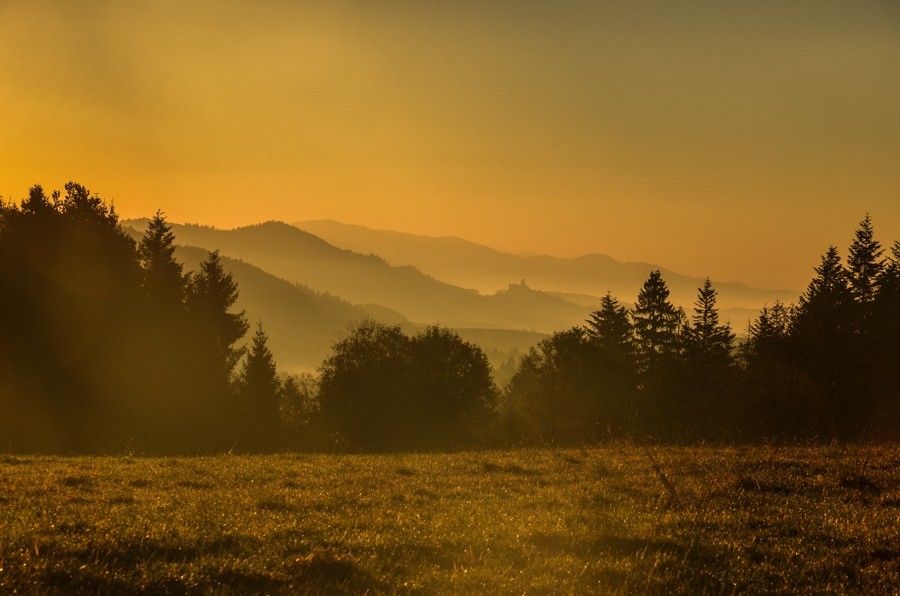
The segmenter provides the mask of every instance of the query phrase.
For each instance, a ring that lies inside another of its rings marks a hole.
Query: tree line
[[[19,205],[0,203],[0,394],[2,447],[9,449],[73,452],[170,451],[222,451],[237,443],[248,447],[264,440],[253,432],[257,419],[266,417],[265,408],[251,402],[254,389],[257,344],[246,354],[237,344],[249,328],[244,313],[230,312],[238,296],[236,283],[223,268],[217,251],[210,253],[197,272],[186,274],[174,257],[174,237],[160,212],[150,221],[141,242],[134,241],[120,225],[114,208],[79,184],[69,182],[62,193],[47,194],[37,185]]]
[[[834,246],[828,248],[807,289],[794,306],[777,303],[765,307],[749,327],[748,336],[738,344],[729,324],[720,322],[716,302],[717,294],[708,278],[700,288],[690,316],[668,300],[669,292],[658,270],[649,274],[630,312],[608,293],[584,326],[556,333],[528,352],[506,390],[501,412],[510,433],[526,441],[553,442],[594,441],[605,437],[648,436],[667,441],[737,441],[768,439],[858,439],[896,437],[900,413],[900,243],[894,243],[888,256],[875,238],[871,218],[867,214],[854,234],[845,266]]]
[[[337,341],[315,375],[279,375],[261,321],[247,346],[240,345],[250,326],[244,312],[233,312],[239,289],[214,250],[195,272],[186,273],[174,257],[175,239],[161,212],[151,219],[139,242],[121,228],[114,208],[79,184],[68,183],[64,194],[33,187],[21,204],[0,203],[0,450],[69,452],[258,452],[285,449],[350,449],[357,450],[446,449],[509,444],[573,444],[636,436],[664,441],[749,441],[765,439],[853,439],[896,437],[900,408],[896,372],[900,363],[900,242],[885,255],[868,215],[859,225],[844,265],[836,248],[829,247],[798,304],[765,306],[741,342],[719,316],[716,291],[707,278],[689,314],[673,305],[659,270],[649,274],[631,310],[608,292],[585,324],[553,334],[528,351],[504,390],[496,388],[485,352],[448,329],[432,325],[411,338],[398,327],[363,320]]]

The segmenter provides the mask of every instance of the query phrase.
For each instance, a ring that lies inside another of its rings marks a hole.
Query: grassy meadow
[[[539,449],[441,454],[224,456],[183,458],[0,456],[0,593],[245,592],[458,593],[709,593],[824,592],[897,593],[900,579],[900,446],[750,447],[643,447],[625,443],[587,449]]]

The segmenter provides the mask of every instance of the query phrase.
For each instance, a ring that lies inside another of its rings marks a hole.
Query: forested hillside
[[[519,360],[493,367],[484,349],[466,338],[510,347],[541,337],[508,330],[465,329],[458,333],[441,324],[411,325],[385,307],[355,306],[273,277],[256,267],[197,248],[177,249],[175,230],[160,212],[137,234],[122,227],[112,206],[79,184],[67,183],[64,193],[47,194],[37,185],[20,204],[0,203],[0,409],[13,414],[0,419],[0,444],[11,450],[65,452],[164,452],[269,451],[283,449],[417,450],[513,444],[580,444],[625,437],[670,442],[788,440],[863,440],[896,436],[900,421],[900,241],[883,248],[867,215],[860,223],[843,259],[834,245],[825,252],[806,291],[792,304],[776,302],[763,308],[741,344],[718,310],[718,290],[708,278],[699,286],[690,312],[674,305],[664,274],[651,270],[630,308],[608,292],[584,322],[542,339]],[[490,298],[455,289],[506,310],[551,308],[562,299],[515,284]],[[285,375],[277,350],[298,350],[300,345],[326,350],[314,374]],[[287,226],[255,227],[237,234],[262,242],[261,233],[282,231],[334,257],[340,251]],[[411,268],[392,269],[377,258],[347,253],[352,262],[371,261],[388,274],[430,280]],[[249,287],[246,305],[279,315],[270,320],[251,319],[243,308],[237,274]],[[278,343],[268,338],[273,325],[280,331]],[[221,239],[237,237],[198,228]]]

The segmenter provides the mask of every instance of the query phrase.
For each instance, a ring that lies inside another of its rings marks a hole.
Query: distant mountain
[[[448,327],[461,328],[527,330],[546,333],[582,322],[590,309],[575,305],[561,298],[517,284],[488,297],[435,279],[410,266],[395,267],[373,254],[365,255],[336,247],[313,235],[281,222],[266,223],[229,230],[220,230],[205,226],[172,224],[177,243],[209,249],[219,249],[222,255],[252,263],[267,272],[290,282],[301,283],[318,292],[326,292],[358,304],[380,305],[402,314],[412,322],[427,324],[438,322]],[[123,223],[141,231],[146,227],[146,220],[130,220]]]
[[[172,224],[178,246],[177,256],[189,270],[195,270],[210,250],[219,249],[225,266],[239,283],[240,297],[238,307],[245,310],[251,323],[262,319],[280,368],[293,371],[315,369],[348,326],[366,317],[387,323],[399,324],[410,334],[433,322],[457,329],[463,337],[484,347],[496,365],[507,361],[510,355],[521,354],[548,333],[582,323],[599,303],[600,292],[545,292],[532,289],[521,279],[488,296],[440,281],[411,266],[393,266],[380,257],[339,248],[312,234],[278,221],[230,230],[220,230],[205,226]],[[516,271],[545,271],[545,279],[561,284],[572,277],[582,261],[510,255],[460,240],[451,240],[449,244],[463,247],[461,259],[477,270],[479,259],[487,263],[527,264],[533,268]],[[757,309],[724,306],[721,313],[740,333]],[[137,239],[146,227],[147,220],[124,221]],[[592,261],[616,264],[612,259],[596,256]],[[555,278],[550,275],[551,263],[560,266]],[[644,282],[642,272],[636,286]]]
[[[293,225],[337,246],[359,252],[377,254],[394,266],[412,266],[445,282],[487,293],[524,279],[531,287],[550,292],[569,301],[584,305],[583,297],[602,296],[609,290],[623,302],[633,302],[650,271],[659,268],[670,289],[673,302],[688,309],[695,299],[702,278],[685,276],[650,263],[619,262],[606,255],[595,254],[569,259],[546,256],[525,256],[506,253],[455,237],[430,237],[344,224],[332,220],[300,221]],[[713,280],[719,295],[719,306],[724,309],[739,308],[757,311],[764,304],[776,301],[793,302],[800,293],[795,290],[755,288],[739,282],[720,282]],[[580,293],[581,299],[571,295]]]

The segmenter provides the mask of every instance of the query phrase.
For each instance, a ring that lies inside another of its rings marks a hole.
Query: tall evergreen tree
[[[850,313],[853,303],[853,292],[850,287],[847,271],[843,267],[837,248],[830,245],[819,266],[815,268],[816,276],[810,283],[805,293],[800,297],[797,311],[794,321],[795,332],[820,334],[835,331],[848,331],[852,320]]]
[[[155,215],[149,222],[145,233],[137,248],[142,270],[142,283],[145,296],[156,308],[169,310],[182,309],[185,298],[187,279],[183,272],[183,265],[174,258],[175,238],[161,211],[157,211]]]
[[[242,424],[241,435],[245,438],[246,447],[254,451],[269,451],[274,448],[279,429],[279,418],[278,407],[280,396],[281,384],[277,376],[275,360],[268,346],[268,338],[259,322],[249,350],[246,354],[238,380],[238,398]]]
[[[678,332],[681,316],[678,310],[669,300],[670,292],[659,270],[651,272],[639,293],[632,316],[635,337],[641,362],[643,368],[651,367],[662,358],[674,354],[678,346]]]
[[[224,270],[218,252],[214,250],[200,266],[200,270],[190,276],[186,302],[192,339],[187,346],[192,350],[191,361],[195,363],[196,372],[187,384],[193,394],[201,397],[203,403],[199,405],[197,417],[205,419],[205,427],[212,432],[198,439],[208,447],[219,449],[232,446],[235,437],[241,437],[242,416],[231,396],[234,388],[232,382],[233,372],[244,350],[236,345],[249,328],[243,312],[231,312],[238,297],[238,288],[231,275]]]
[[[815,420],[817,407],[808,375],[798,366],[797,340],[791,335],[794,328],[795,307],[776,301],[771,307],[765,306],[756,320],[749,324],[747,339],[741,347],[743,369],[740,377],[741,399],[738,408],[734,413],[736,424],[734,432],[751,438],[770,437],[790,438],[810,434],[814,435],[822,431]]]
[[[197,422],[207,417],[203,403],[207,397],[202,389],[204,373],[199,352],[194,344],[199,338],[190,324],[185,305],[188,278],[183,272],[183,265],[175,259],[175,237],[160,210],[149,222],[136,250],[141,269],[142,316],[139,325],[143,346],[140,356],[143,369],[154,371],[134,390],[143,405],[141,417],[151,449],[170,451],[187,448],[197,438]]]
[[[717,291],[712,287],[711,280],[707,277],[702,288],[698,288],[698,296],[694,304],[694,312],[688,334],[688,349],[696,357],[702,359],[711,365],[720,366],[730,366],[732,362],[733,343],[735,338],[729,323],[720,326],[718,309],[716,305],[717,299]]]
[[[201,329],[201,334],[212,342],[216,358],[223,380],[228,380],[243,351],[233,345],[244,336],[249,326],[243,311],[234,314],[231,310],[238,298],[238,287],[232,276],[224,270],[218,251],[213,251],[200,267],[200,271],[191,276],[187,299],[187,307],[195,322]]]
[[[743,345],[741,351],[743,358],[747,362],[759,357],[786,357],[785,347],[789,336],[794,310],[794,306],[787,306],[776,300],[772,307],[764,306],[757,318],[749,324],[747,341]]]
[[[595,428],[601,428],[608,432],[621,432],[628,426],[635,411],[635,395],[638,378],[638,372],[633,330],[628,311],[608,291],[601,301],[600,309],[592,312],[586,326],[585,340],[579,359],[586,359],[586,365],[582,373],[582,382],[592,390],[588,392],[589,398],[598,402],[595,406],[598,416],[595,421]]]
[[[872,407],[868,423],[879,436],[896,438],[900,431],[900,385],[897,381],[897,372],[900,368],[900,241],[896,241],[892,246],[890,255],[881,274],[878,284],[878,292],[873,303],[873,308],[869,339],[872,356],[870,363],[868,378]]]
[[[884,267],[883,250],[880,244],[874,237],[874,229],[868,212],[855,233],[855,238],[850,246],[847,262],[849,286],[856,301],[863,306],[863,313],[866,318],[870,310],[870,304],[874,300],[877,290],[877,285]]]
[[[658,436],[672,436],[679,431],[681,425],[678,418],[684,410],[681,389],[685,384],[681,378],[683,371],[680,355],[681,333],[684,326],[684,312],[670,303],[668,288],[658,270],[650,273],[639,294],[632,315],[637,352],[638,385],[637,418],[638,430]]]
[[[891,248],[891,255],[884,265],[878,280],[878,292],[875,298],[880,321],[888,324],[888,327],[893,327],[889,321],[897,321],[900,317],[900,308],[893,308],[900,305],[900,241],[895,241]],[[876,329],[880,326],[876,325]]]
[[[717,303],[717,292],[712,286],[710,279],[706,278],[702,287],[698,288],[698,296],[694,304],[694,312],[683,334],[684,362],[673,382],[677,380],[680,386],[674,388],[682,401],[682,412],[691,411],[690,415],[681,417],[683,430],[692,438],[715,438],[724,436],[727,416],[733,408],[734,363],[733,344],[735,338],[729,324],[720,324]]]
[[[837,249],[832,245],[823,256],[820,265],[814,269],[817,274],[801,297],[791,329],[792,351],[801,370],[805,372],[817,388],[817,402],[810,414],[819,432],[847,436],[852,432],[861,410],[858,400],[860,396],[860,348],[855,317],[857,306]]]
[[[627,311],[612,294],[608,291],[601,301],[600,309],[592,312],[587,322],[586,332],[588,340],[592,342],[605,352],[612,354],[620,354],[627,358],[633,353],[633,340],[632,327]]]

